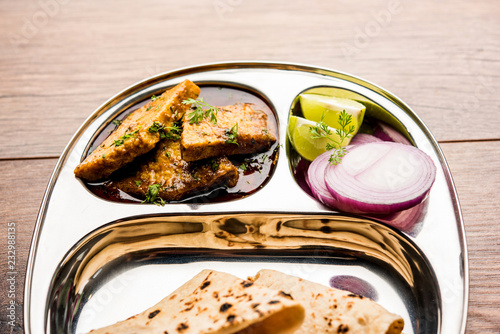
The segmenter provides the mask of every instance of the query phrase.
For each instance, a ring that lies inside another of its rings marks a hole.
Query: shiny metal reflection
[[[167,266],[176,263],[184,263],[188,266],[196,266],[202,257],[204,261],[217,261],[303,263],[314,265],[341,262],[355,262],[397,287],[406,308],[403,312],[410,317],[406,333],[436,332],[439,324],[440,298],[435,276],[426,258],[411,241],[391,228],[373,221],[340,215],[308,215],[268,213],[228,215],[214,215],[156,216],[131,219],[109,224],[89,234],[71,249],[55,276],[49,297],[49,333],[71,332],[79,323],[81,310],[85,305],[102,286],[116,275],[138,267],[143,267],[143,275],[147,276],[147,265],[153,263]],[[110,304],[105,306],[127,314],[126,306]],[[397,305],[387,305],[396,310]],[[93,324],[79,324],[83,327]]]

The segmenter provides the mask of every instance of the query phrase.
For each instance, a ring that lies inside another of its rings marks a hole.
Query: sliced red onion
[[[376,142],[351,147],[343,158],[341,163],[337,165],[329,165],[325,171],[325,178],[327,189],[335,200],[335,207],[342,211],[353,213],[376,214],[387,214],[407,209],[420,203],[427,195],[435,179],[436,168],[431,158],[422,151],[412,146],[389,142]]]
[[[378,142],[382,141],[381,139],[370,134],[358,133],[352,139],[350,143],[350,145],[359,145],[368,143],[373,142]]]
[[[295,169],[294,170],[294,175],[295,179],[300,187],[309,195],[314,197],[311,190],[308,179],[307,173],[309,166],[311,162],[305,159],[300,159]]]
[[[407,145],[411,145],[410,141],[399,132],[387,124],[379,121],[375,127],[373,135],[379,138],[384,141],[394,142],[403,144]]]
[[[324,204],[332,208],[335,208],[335,200],[326,187],[324,175],[325,175],[325,170],[329,164],[329,158],[332,152],[328,151],[315,158],[315,159],[310,165],[308,171],[306,175],[306,181],[308,184],[314,197]]]
[[[408,209],[400,211],[385,215],[365,215],[368,217],[385,223],[402,231],[409,233],[412,231],[417,224],[421,223],[422,219],[425,215],[427,207],[427,201],[425,200],[420,203]]]

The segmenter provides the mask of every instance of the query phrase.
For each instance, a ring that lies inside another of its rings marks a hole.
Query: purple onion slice
[[[411,145],[410,141],[400,133],[396,130],[387,124],[379,121],[375,127],[373,135],[378,138],[379,138],[384,141],[394,142],[403,144],[407,145]]]
[[[435,179],[436,173],[436,168],[431,158],[421,150],[412,146],[390,142],[374,142],[368,144],[353,146],[349,148],[348,152],[343,158],[341,163],[337,165],[329,165],[325,171],[325,179],[327,188],[335,201],[335,205],[339,210],[352,213],[375,214],[387,214],[410,208],[420,203],[427,195]]]
[[[324,175],[325,175],[325,170],[329,164],[329,158],[332,152],[328,151],[316,157],[310,165],[307,174],[306,181],[308,184],[314,197],[322,203],[332,208],[335,208],[335,201],[333,197],[328,190],[326,186]]]
[[[350,145],[359,145],[374,142],[379,142],[383,140],[379,138],[369,134],[361,133],[359,133],[353,137],[350,143]]]

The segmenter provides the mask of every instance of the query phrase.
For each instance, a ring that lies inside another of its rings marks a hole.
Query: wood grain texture
[[[453,174],[463,211],[469,249],[470,275],[470,296],[467,333],[499,333],[498,307],[500,300],[500,228],[497,221],[500,211],[500,104],[500,19],[500,7],[495,0],[468,1],[464,0],[379,0],[375,1],[323,0],[276,1],[252,0],[175,1],[171,0],[122,1],[28,0],[14,1],[0,0],[0,129],[4,135],[0,149],[0,278],[0,333],[22,333],[22,297],[28,251],[39,205],[56,159],[80,124],[105,100],[135,82],[164,71],[209,62],[235,60],[263,60],[296,62],[331,68],[360,76],[393,92],[414,109],[440,142]],[[9,297],[7,237],[9,223],[16,223],[16,278],[15,282],[16,326],[7,326]]]
[[[500,197],[498,191],[500,187],[500,142],[485,142],[481,143],[441,144],[441,146],[448,161],[459,197],[465,225],[468,248],[470,275],[470,296],[467,333],[497,333],[500,328],[500,320],[498,314],[500,299],[500,227],[499,223],[500,209]]]
[[[26,268],[29,250],[38,211],[47,185],[57,159],[36,159],[32,160],[0,161],[0,212],[0,238],[0,333],[23,333],[23,298]],[[15,236],[15,263],[11,269],[8,256],[12,254],[8,252],[8,232]],[[8,308],[13,300],[15,304],[15,327],[8,324],[12,319],[8,316],[12,313]],[[10,226],[14,227],[15,231],[9,230]]]
[[[0,158],[57,156],[76,129],[101,103],[122,89],[148,76],[180,67],[209,62],[231,60],[269,60],[299,62],[336,69],[357,75],[376,83],[398,95],[417,111],[439,140],[499,139],[500,121],[499,72],[500,8],[495,1],[435,0],[413,1],[406,0],[352,1],[250,1],[246,0],[180,1],[119,1],[26,0],[1,2],[0,41],[0,100],[5,107],[0,110],[1,129],[13,134],[5,138],[0,149]],[[40,4],[56,2],[65,3],[50,11]],[[476,126],[473,131],[465,129],[472,123]]]

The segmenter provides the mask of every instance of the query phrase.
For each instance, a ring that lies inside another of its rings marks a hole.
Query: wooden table
[[[237,60],[271,60],[297,62],[336,69],[365,78],[395,93],[418,113],[440,143],[451,169],[461,202],[467,236],[470,266],[470,294],[467,333],[498,333],[500,326],[499,308],[500,300],[500,152],[500,28],[500,7],[497,1],[433,0],[412,1],[406,0],[369,1],[327,0],[291,1],[238,0],[182,1],[88,1],[64,0],[4,1],[0,2],[0,128],[3,135],[0,148],[0,333],[23,333],[23,295],[27,257],[37,214],[45,188],[57,159],[72,135],[97,106],[120,90],[143,78],[180,67],[216,61]],[[15,280],[8,281],[8,225],[15,225]],[[15,327],[8,324],[8,306],[15,301]],[[15,288],[15,297],[8,294],[11,281]]]

